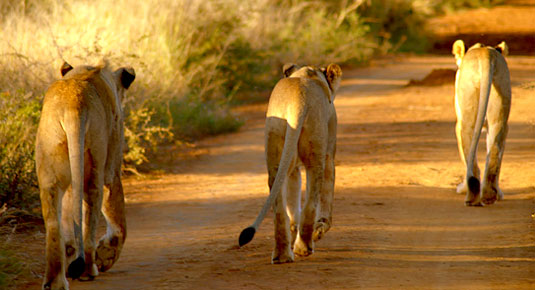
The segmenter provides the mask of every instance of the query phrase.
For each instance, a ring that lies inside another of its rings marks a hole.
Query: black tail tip
[[[478,179],[473,176],[470,176],[468,180],[468,187],[471,193],[479,194],[480,190],[480,183]]]
[[[239,246],[241,247],[248,243],[252,240],[254,236],[256,231],[254,227],[248,227],[242,231],[239,237]]]
[[[85,269],[85,261],[83,257],[79,257],[72,262],[71,262],[68,268],[67,274],[69,278],[76,279],[78,278],[84,273]]]

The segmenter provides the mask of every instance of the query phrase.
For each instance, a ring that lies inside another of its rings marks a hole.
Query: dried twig
[[[356,10],[364,1],[365,0],[355,0],[351,5],[345,8],[341,9],[340,13],[337,19],[336,26],[334,27],[338,28],[343,22],[349,13],[350,13]],[[345,7],[347,2],[347,0],[344,0],[342,3],[342,7]]]

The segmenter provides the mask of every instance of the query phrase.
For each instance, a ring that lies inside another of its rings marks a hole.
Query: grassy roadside
[[[0,168],[4,173],[0,178],[0,205],[20,206],[26,194],[36,193],[36,182],[33,163],[33,146],[43,93],[49,84],[59,77],[59,68],[64,59],[73,65],[98,62],[104,56],[114,65],[131,65],[136,69],[137,78],[123,103],[126,116],[126,139],[128,150],[125,156],[125,165],[134,168],[146,162],[149,153],[162,143],[191,141],[205,136],[238,130],[242,123],[228,110],[231,104],[255,99],[255,92],[268,90],[279,76],[280,67],[286,62],[321,64],[328,62],[357,63],[366,61],[377,48],[357,13],[345,14],[340,11],[355,11],[350,7],[335,8],[323,2],[257,0],[195,1],[138,1],[135,6],[128,0],[106,1],[26,0],[0,3],[1,38],[9,41],[0,42],[0,104],[2,108],[0,115]]]

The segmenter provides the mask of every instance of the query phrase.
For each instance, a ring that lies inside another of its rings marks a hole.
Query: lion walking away
[[[239,240],[240,247],[251,241],[255,233],[268,211],[273,205],[275,229],[275,246],[272,256],[272,263],[286,263],[294,261],[294,253],[303,256],[311,255],[314,250],[314,242],[320,239],[330,229],[332,218],[332,205],[335,177],[334,161],[336,148],[336,136],[337,118],[333,101],[341,79],[342,71],[338,65],[332,63],[326,68],[317,68],[310,66],[299,67],[293,64],[284,65],[283,72],[285,77],[278,82],[271,95],[268,106],[265,133],[265,150],[268,173],[269,196],[257,218],[251,226],[242,231]],[[300,166],[305,167],[307,183],[305,204],[301,209],[301,183]]]
[[[455,106],[457,118],[456,133],[460,155],[466,167],[465,179],[457,188],[457,193],[466,193],[465,204],[471,206],[491,204],[498,200],[503,199],[503,194],[499,186],[499,177],[508,129],[507,123],[511,106],[511,86],[509,70],[504,56],[508,55],[508,47],[504,41],[495,47],[484,46],[478,42],[466,51],[463,40],[457,40],[453,46],[452,51],[457,61],[458,69],[456,73],[455,90]],[[477,148],[482,129],[486,124],[487,130],[487,151],[486,164],[482,182],[480,184],[480,173],[477,163]]]
[[[135,71],[129,67],[123,67],[111,72],[106,63],[95,66],[81,66],[74,68],[65,62],[60,70],[63,78],[53,83],[46,92],[36,139],[36,166],[43,214],[46,230],[46,268],[42,289],[69,289],[66,277],[92,280],[101,271],[107,271],[118,258],[126,237],[126,225],[123,190],[121,180],[121,170],[124,134],[121,102],[126,90],[135,79]],[[107,232],[96,245],[95,237],[98,219],[101,210],[107,222]]]

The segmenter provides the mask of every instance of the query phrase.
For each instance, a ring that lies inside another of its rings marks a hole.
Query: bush
[[[34,142],[36,131],[36,127],[40,110],[40,104],[32,94],[20,91],[12,95],[6,92],[0,93],[0,134],[0,178],[0,207],[4,205],[19,207],[30,207],[36,205],[38,199],[37,190],[37,182],[33,157],[34,151]]]
[[[173,133],[182,140],[190,141],[195,140],[203,136],[214,135],[220,133],[234,132],[244,123],[229,114],[227,105],[218,103],[213,101],[209,102],[202,102],[195,99],[190,100],[178,100],[170,102],[168,108],[171,115],[170,120],[177,125],[173,125]]]

